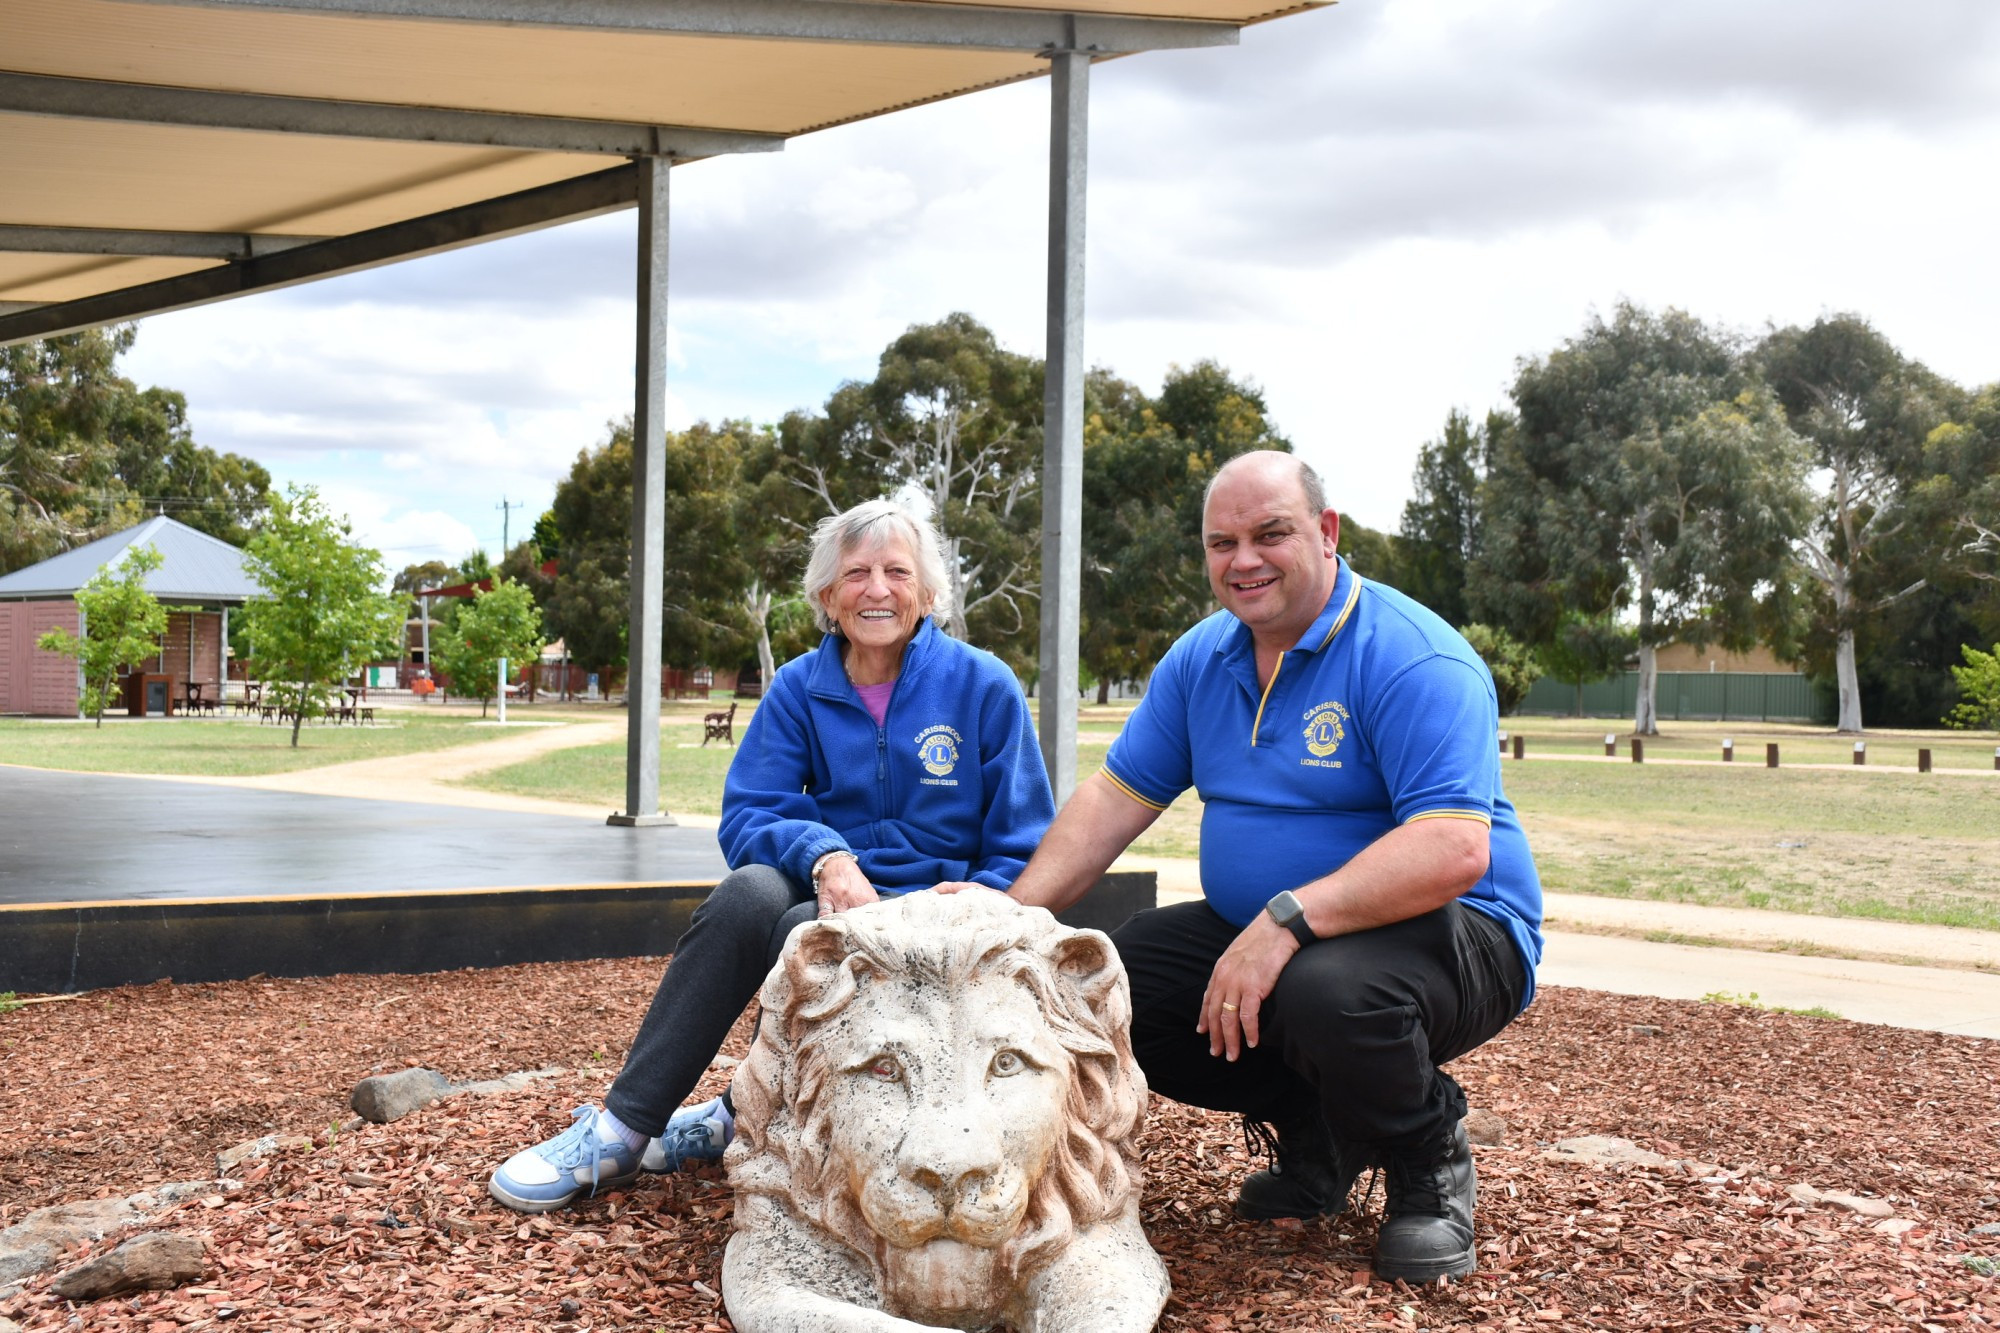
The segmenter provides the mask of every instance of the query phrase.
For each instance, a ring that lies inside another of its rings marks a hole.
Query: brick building
[[[0,714],[75,716],[81,692],[74,660],[36,648],[39,635],[58,626],[80,634],[82,617],[74,595],[98,570],[115,564],[134,547],[151,546],[161,554],[163,564],[147,576],[146,587],[164,605],[183,608],[172,613],[157,656],[129,672],[123,707],[137,716],[171,713],[186,699],[190,682],[212,700],[223,697],[229,612],[261,592],[244,567],[241,550],[162,515],[0,578]]]

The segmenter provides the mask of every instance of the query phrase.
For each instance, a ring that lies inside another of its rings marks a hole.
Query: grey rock
[[[31,1212],[18,1223],[0,1231],[0,1289],[52,1267],[78,1246],[144,1220],[189,1199],[212,1195],[231,1187],[229,1182],[201,1180],[163,1184],[121,1199],[100,1199],[52,1206]]]
[[[1638,1037],[1656,1038],[1664,1035],[1664,1029],[1660,1026],[1648,1024],[1636,1024],[1629,1027],[1629,1034]]]
[[[91,1301],[143,1289],[173,1287],[199,1278],[208,1271],[202,1244],[196,1237],[174,1233],[153,1233],[133,1238],[59,1276],[50,1289],[67,1300]]]
[[[390,1123],[439,1100],[452,1092],[452,1085],[441,1073],[427,1068],[414,1067],[393,1073],[365,1078],[356,1085],[350,1099],[351,1108],[365,1120],[378,1124]]]
[[[1467,1136],[1471,1143],[1482,1146],[1498,1146],[1504,1142],[1507,1128],[1505,1120],[1495,1112],[1481,1108],[1473,1108],[1468,1111],[1463,1120]]]
[[[23,1333],[22,1326],[9,1318],[0,1316],[0,1333]]]
[[[1641,1148],[1630,1140],[1614,1136],[1590,1135],[1557,1141],[1543,1156],[1546,1161],[1604,1166],[1649,1168],[1695,1176],[1712,1175],[1720,1169],[1717,1165],[1690,1159],[1675,1159]]]
[[[485,1095],[510,1093],[524,1090],[536,1083],[560,1076],[567,1071],[560,1067],[547,1067],[542,1069],[510,1073],[497,1078],[451,1084],[449,1095]]]
[[[31,1212],[20,1222],[0,1232],[0,1285],[37,1274],[55,1265],[67,1253],[86,1240],[94,1240],[141,1219],[146,1215],[126,1199],[106,1199],[51,1206]]]
[[[1987,1223],[1973,1228],[1971,1234],[1978,1235],[2000,1235],[2000,1223]]]
[[[225,1177],[246,1161],[258,1159],[284,1151],[311,1147],[312,1141],[308,1136],[271,1134],[240,1143],[217,1154],[217,1169]]]

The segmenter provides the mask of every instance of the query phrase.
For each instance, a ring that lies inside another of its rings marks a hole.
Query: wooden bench
[[[738,706],[733,701],[727,710],[711,712],[704,715],[704,737],[702,743],[704,747],[711,739],[727,741],[733,745],[733,719]]]

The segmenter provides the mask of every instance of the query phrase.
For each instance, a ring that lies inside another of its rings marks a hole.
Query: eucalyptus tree
[[[1809,525],[1797,538],[1798,562],[1817,590],[1820,627],[1833,637],[1840,732],[1861,732],[1864,720],[1856,651],[1856,636],[1885,611],[1927,587],[1945,553],[1931,523],[1912,501],[1927,474],[1926,441],[1950,417],[1953,387],[1903,355],[1864,319],[1844,313],[1771,333],[1756,351],[1756,362],[1784,408],[1791,428],[1807,445],[1816,486]]]
[[[1488,483],[1482,568],[1485,600],[1512,611],[1515,626],[1526,620],[1530,642],[1547,643],[1565,611],[1599,616],[1629,606],[1638,643],[1640,679],[1634,724],[1636,734],[1657,734],[1657,647],[1673,640],[1744,647],[1755,640],[1758,598],[1772,588],[1806,519],[1802,454],[1778,403],[1742,363],[1732,340],[1680,310],[1654,314],[1623,302],[1608,323],[1594,316],[1583,333],[1546,357],[1522,362],[1512,390],[1518,420],[1497,449]]]

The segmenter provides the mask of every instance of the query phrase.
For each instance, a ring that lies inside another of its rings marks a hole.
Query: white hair
[[[824,633],[836,632],[836,624],[827,612],[822,594],[838,580],[843,559],[857,548],[874,545],[893,535],[903,537],[913,555],[922,596],[929,601],[928,614],[942,625],[951,610],[951,591],[940,538],[933,524],[891,500],[871,500],[823,520],[813,530],[811,550],[803,580],[803,590],[817,626]]]

